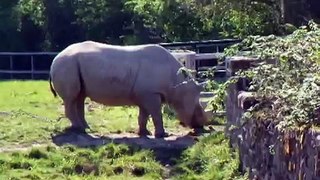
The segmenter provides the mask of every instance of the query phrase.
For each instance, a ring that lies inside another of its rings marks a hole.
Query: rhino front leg
[[[161,96],[158,94],[153,94],[147,95],[149,94],[144,94],[142,100],[143,98],[142,104],[143,102],[143,106],[150,115],[151,115],[153,123],[155,128],[155,132],[154,136],[157,138],[161,138],[169,136],[168,135],[165,131],[163,125],[163,121],[161,109]]]
[[[146,110],[145,108],[141,107],[139,107],[139,112],[138,123],[139,127],[138,134],[140,136],[144,136],[151,135],[150,131],[147,130],[147,126],[148,116],[150,115]]]

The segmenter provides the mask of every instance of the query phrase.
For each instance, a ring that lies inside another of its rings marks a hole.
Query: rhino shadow
[[[126,133],[128,134],[111,134],[103,136],[96,136],[91,134],[85,133],[62,132],[52,136],[52,141],[55,145],[59,146],[68,145],[73,145],[80,148],[90,148],[102,146],[111,143],[120,144],[124,144],[133,147],[137,147],[140,149],[148,149],[153,151],[155,156],[156,160],[165,165],[169,164],[174,164],[176,159],[180,157],[183,151],[192,146],[197,142],[197,137],[203,133],[199,133],[191,135],[189,134],[181,136],[171,136],[164,138],[154,138],[153,136],[141,137],[134,134]]]

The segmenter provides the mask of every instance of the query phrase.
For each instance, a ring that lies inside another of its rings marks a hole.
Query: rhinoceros
[[[163,121],[161,107],[165,103],[174,109],[176,113],[181,125],[194,129],[199,128],[203,128],[207,121],[207,117],[199,101],[202,86],[198,83],[189,75],[185,75],[181,70],[183,66],[168,50],[157,44],[135,45],[120,46],[91,41],[84,41],[69,45],[56,56],[51,64],[49,82],[51,90],[55,97],[59,95],[64,102],[65,116],[70,120],[71,125],[67,130],[85,132],[89,127],[85,119],[84,101],[87,97],[98,103],[108,106],[135,106],[139,108],[138,122],[139,128],[137,133],[141,136],[151,135],[146,126],[150,114],[155,128],[154,136],[157,138],[167,137],[168,135],[163,126]]]

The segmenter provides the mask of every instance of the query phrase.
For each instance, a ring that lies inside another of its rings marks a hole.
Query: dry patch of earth
[[[123,144],[136,147],[143,149],[147,149],[152,150],[155,154],[157,160],[166,165],[174,163],[171,160],[180,156],[183,151],[188,148],[195,144],[198,140],[197,136],[190,135],[190,132],[186,131],[182,131],[184,132],[172,133],[169,137],[156,139],[152,136],[141,137],[134,133],[125,132],[119,133],[111,133],[103,135],[91,134],[80,134],[68,132],[69,133],[60,133],[52,136],[52,142],[50,143],[17,144],[6,147],[0,148],[0,152],[4,152],[25,151],[32,149],[32,148],[43,147],[50,145],[58,146],[69,145],[74,145],[80,147],[96,147],[105,145],[110,143],[119,144]],[[212,128],[212,131],[221,131],[223,127]]]

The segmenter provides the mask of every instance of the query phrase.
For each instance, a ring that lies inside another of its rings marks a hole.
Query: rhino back
[[[134,103],[132,98],[137,94],[151,92],[166,94],[172,82],[172,68],[180,66],[175,59],[171,59],[170,53],[163,48],[157,45],[122,46],[115,46],[91,42],[86,42],[79,45],[81,47],[77,56],[78,61],[84,86],[87,96],[96,101],[106,104],[120,105],[125,104],[132,104]]]
[[[162,47],[157,45],[153,46],[147,46],[144,50],[139,52],[141,59],[141,63],[134,88],[134,93],[143,93],[147,92],[154,93],[158,93],[166,97],[168,94],[171,87],[176,83],[177,79],[176,74],[178,70],[182,65],[166,50]]]

